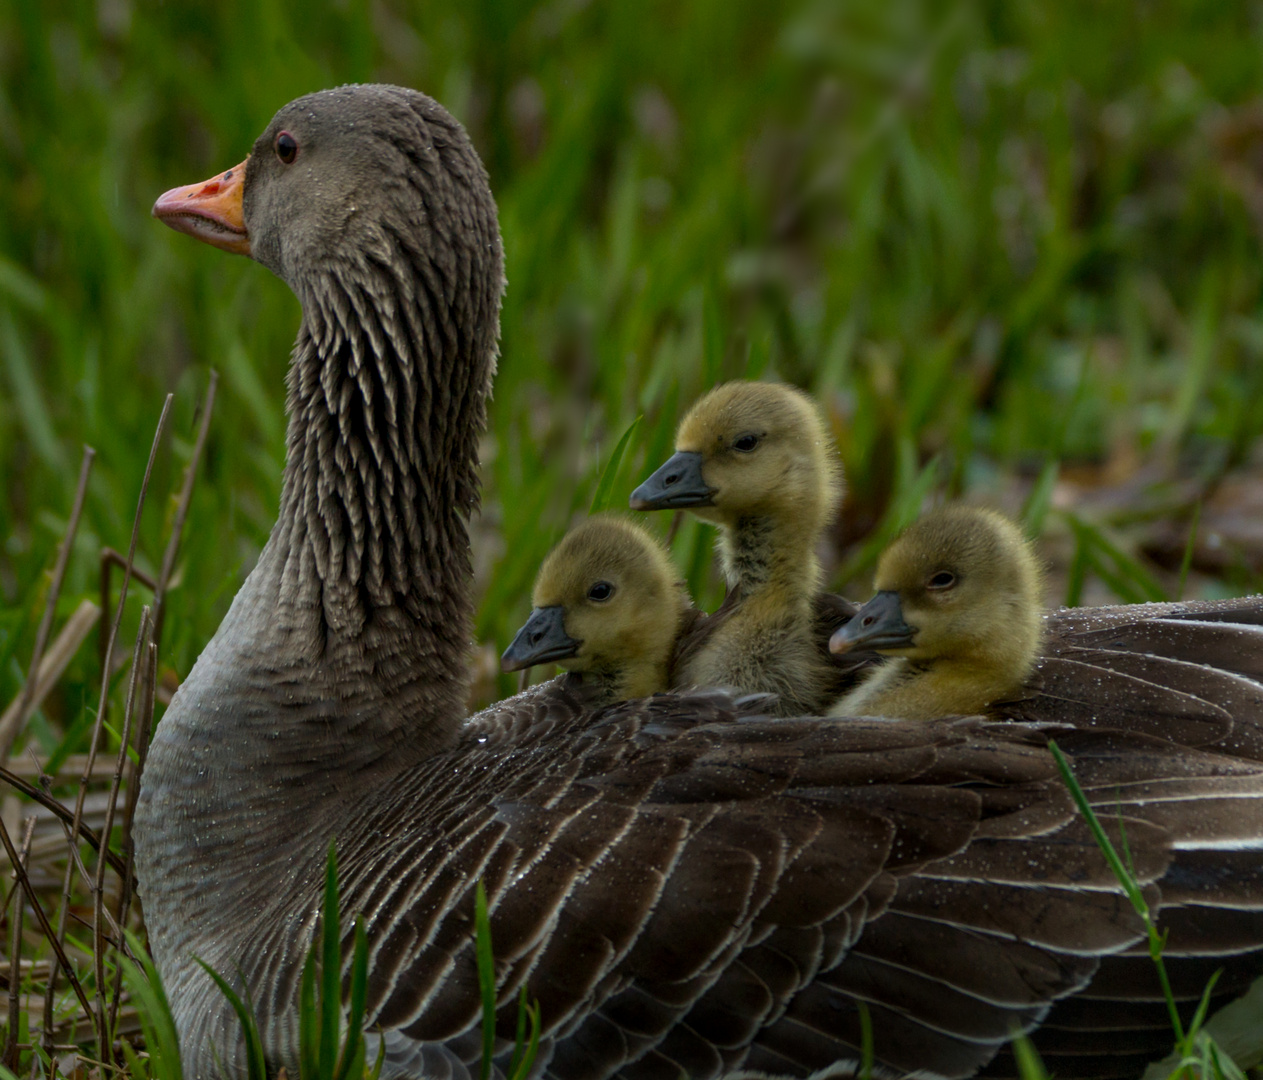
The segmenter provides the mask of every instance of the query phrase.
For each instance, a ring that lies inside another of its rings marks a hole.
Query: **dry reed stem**
[[[46,776],[50,783],[57,783],[61,777],[78,776],[82,774],[86,766],[87,754],[70,754],[65,757],[57,774],[51,774],[46,771],[38,760],[33,760],[25,756],[10,760],[7,767],[10,774],[26,779],[39,779]],[[93,763],[92,780],[107,780],[112,773],[112,763],[99,760]],[[94,601],[91,607],[96,608]]]
[[[91,1016],[91,1008],[80,983],[69,963],[60,939],[55,935],[31,884],[25,869],[14,847],[7,828],[0,817],[0,839],[26,896],[40,924],[43,933],[56,954],[57,962],[65,971],[68,979],[86,1015]],[[51,971],[50,984],[56,973],[56,966]],[[46,1001],[46,1017],[52,1013]]]
[[[142,679],[142,662],[151,648],[152,612],[148,605],[142,611],[132,658],[132,670],[126,697],[118,758],[106,806],[105,820],[101,832],[102,844],[108,846],[123,768],[130,742],[138,688]],[[98,1055],[103,1061],[112,1059],[112,1040],[106,1023],[105,928],[104,878],[107,861],[98,857],[92,886],[93,918],[92,922],[96,1005],[95,1022],[98,1038]],[[114,929],[118,940],[123,939],[121,929],[116,923]],[[146,677],[150,666],[146,661],[143,666]]]
[[[219,375],[212,371],[192,456],[186,468],[171,532],[156,581],[134,567],[139,528],[158,447],[165,431],[173,398],[167,396],[158,424],[141,488],[127,557],[106,547],[101,554],[102,604],[84,601],[58,635],[47,656],[43,653],[84,497],[91,454],[87,452],[70,528],[64,539],[27,683],[22,693],[0,717],[0,780],[49,810],[61,823],[66,837],[59,847],[69,850],[56,933],[36,899],[29,874],[23,874],[13,893],[28,896],[55,956],[48,962],[44,1006],[29,1002],[29,1013],[42,1012],[42,1045],[50,1055],[59,1048],[53,1012],[57,975],[64,968],[87,1021],[95,1030],[99,1061],[114,1067],[112,1033],[117,1031],[120,1016],[131,1017],[132,1006],[122,1007],[121,965],[116,967],[111,994],[106,988],[105,950],[127,951],[123,932],[135,893],[130,832],[153,716],[157,686],[157,638],[200,463],[208,437]],[[62,767],[79,772],[79,787],[73,813],[47,791],[48,780],[38,762],[18,768],[38,780],[39,787],[25,782],[15,771],[3,768],[3,759],[25,722],[51,690],[94,624],[101,626],[102,688],[88,753],[68,759]],[[143,611],[133,655],[119,752],[111,770],[100,770],[96,761],[108,702],[118,633],[131,581],[139,582],[154,590],[155,604]],[[91,928],[97,1007],[91,1007],[69,961],[64,939],[69,921]],[[2,1060],[17,1065],[20,971],[38,966],[21,962],[21,940],[11,944],[10,1032]],[[111,778],[100,837],[83,821],[89,780]],[[93,916],[90,924],[70,909],[76,869],[93,894]],[[104,875],[107,862],[122,880],[116,909],[106,901]],[[75,837],[86,840],[99,853],[94,875],[87,874]],[[110,569],[117,564],[125,571],[116,605],[110,603]],[[123,858],[109,849],[109,835],[121,815]],[[35,818],[30,819],[23,839],[23,870],[30,858]],[[12,842],[0,822],[5,851],[11,852]],[[129,767],[127,758],[134,739],[137,761]],[[21,933],[21,901],[13,932]],[[117,804],[126,779],[127,790],[123,808]]]
[[[74,815],[60,801],[19,777],[8,769],[0,768],[0,780],[12,787],[23,795],[52,812],[67,828],[74,823]],[[85,841],[100,855],[101,849],[100,839],[92,828],[80,821],[78,827],[78,834],[81,840]],[[104,857],[108,859],[112,868],[121,876],[126,873],[126,865],[123,860],[106,848]]]
[[[148,748],[148,737],[155,706],[155,691],[157,680],[157,644],[150,640],[147,678],[142,684],[145,692],[140,706],[137,733],[137,758],[128,780],[128,797],[125,805],[121,841],[124,863],[119,899],[114,922],[119,929],[120,949],[126,949],[126,939],[123,930],[127,924],[134,892],[134,880],[133,867],[134,851],[131,839],[131,826],[139,794],[139,780]],[[122,963],[116,965],[110,1012],[110,1028],[115,1031],[122,990]]]
[[[100,609],[93,601],[85,599],[68,619],[47,651],[38,662],[38,670],[34,679],[28,678],[19,697],[15,698],[0,717],[0,766],[4,763],[14,740],[30,717],[41,705],[99,619]]]
[[[109,673],[112,666],[113,655],[112,644],[105,628],[112,623],[111,582],[111,569],[116,566],[126,571],[129,560],[111,547],[106,546],[101,548],[100,563],[100,598],[101,616],[99,642],[99,660],[102,673]],[[153,591],[158,587],[156,581],[134,565],[131,568],[131,578]]]
[[[77,844],[74,840],[82,823],[83,806],[92,768],[99,745],[110,688],[109,662],[112,657],[132,575],[143,510],[157,453],[171,409],[173,395],[167,394],[157,425],[138,498],[117,606],[114,612],[104,653],[107,663],[102,672],[100,697],[88,751],[88,761],[78,789],[70,835],[69,852],[55,941],[51,941],[59,962],[63,962],[64,952],[63,943],[76,865],[81,866]],[[58,971],[54,964],[46,989],[45,1002],[46,1016],[51,1015]],[[108,837],[102,836],[99,850],[103,853],[108,850]],[[85,1013],[91,1018],[93,1010],[84,1003]],[[52,1035],[47,1025],[45,1031],[46,1039]],[[67,969],[67,977],[73,979],[73,973]]]
[[[56,560],[52,581],[37,634],[32,657],[17,708],[18,726],[6,741],[0,744],[0,764],[4,763],[16,729],[25,717],[35,690],[43,653],[50,631],[74,539],[86,496],[87,484],[96,450],[85,445],[75,497],[67,527]]]
[[[11,896],[14,901],[14,911],[11,930],[8,1011],[8,1026],[3,1061],[6,1068],[16,1070],[18,1062],[17,1040],[20,1021],[21,943],[24,909],[21,887],[16,881]],[[27,866],[36,819],[32,816],[27,819],[19,857],[23,870]]]
[[[155,649],[159,648],[165,615],[165,598],[191,502],[197,471],[207,438],[215,401],[219,372],[211,369],[199,427],[192,454],[184,474],[183,483],[170,535],[154,590],[153,642]]]

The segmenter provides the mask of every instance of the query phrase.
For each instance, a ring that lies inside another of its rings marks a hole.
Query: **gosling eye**
[[[740,436],[732,442],[732,446],[734,450],[743,453],[748,453],[754,450],[758,445],[760,441],[760,436],[753,433],[748,433]]]
[[[282,131],[275,137],[274,148],[278,159],[285,164],[292,164],[296,158],[299,148],[296,139],[287,131]]]
[[[615,590],[613,585],[607,581],[599,581],[590,587],[587,594],[588,599],[597,602],[604,602],[609,600],[613,595]]]
[[[940,571],[931,577],[927,583],[927,588],[933,590],[945,590],[953,587],[956,583],[956,576],[952,573],[948,571]]]

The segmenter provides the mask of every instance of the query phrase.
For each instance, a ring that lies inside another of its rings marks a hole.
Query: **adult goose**
[[[486,882],[496,958],[501,1052],[506,1051],[520,986],[541,1003],[544,1030],[535,1075],[561,1078],[853,1074],[861,1039],[860,1002],[869,1006],[878,1072],[959,1077],[1011,1067],[1001,1052],[1014,1027],[1036,1032],[1060,1076],[1130,1073],[1169,1041],[1139,922],[1118,893],[1059,782],[1044,742],[1054,732],[1111,828],[1123,821],[1138,877],[1170,933],[1175,990],[1188,1005],[1219,966],[1218,995],[1233,995],[1263,967],[1263,799],[1260,602],[1197,604],[1068,616],[1049,686],[1029,709],[1108,717],[1069,673],[1109,661],[1136,692],[1116,714],[1121,730],[953,719],[917,722],[736,717],[721,695],[659,696],[591,713],[560,688],[537,690],[466,721],[461,709],[471,614],[466,520],[478,498],[475,452],[495,359],[503,261],[486,175],[460,126],[432,100],[406,89],[366,86],[319,92],[282,108],[238,169],[160,198],[154,213],[182,231],[258,260],[288,281],[304,307],[290,375],[288,453],[278,522],[253,571],[161,721],[147,762],[136,821],[137,865],[151,946],[171,999],[189,1078],[244,1074],[242,1041],[230,1008],[193,958],[201,958],[251,995],[270,1069],[297,1070],[296,1004],[302,957],[314,933],[327,843],[337,838],[345,911],[362,913],[370,940],[369,1014],[388,1077],[469,1077],[481,1040],[472,930],[474,882]],[[1161,714],[1185,743],[1128,729]]]

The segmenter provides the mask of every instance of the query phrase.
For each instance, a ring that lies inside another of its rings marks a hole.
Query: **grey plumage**
[[[487,179],[460,127],[427,97],[392,87],[354,87],[312,95],[283,108],[258,141],[247,168],[244,213],[252,254],[290,282],[305,308],[290,375],[288,460],[278,523],[254,570],[159,726],[146,768],[136,822],[137,864],[151,944],[172,1001],[190,1078],[216,1075],[213,1050],[241,1074],[241,1043],[230,1008],[191,958],[199,956],[252,994],[271,1068],[296,1066],[296,994],[301,961],[315,928],[327,841],[337,837],[346,912],[362,912],[370,937],[369,1013],[387,1048],[386,1076],[470,1076],[481,1044],[471,926],[474,881],[487,883],[496,956],[501,1065],[521,985],[542,1003],[541,1077],[598,1077],[853,1074],[859,1052],[859,1001],[873,1016],[879,1072],[960,1077],[1012,1068],[1002,1050],[1012,1025],[1036,1031],[1061,1076],[1123,1076],[1167,1045],[1139,925],[1074,812],[1044,744],[1055,733],[1106,819],[1123,822],[1141,883],[1172,929],[1172,970],[1187,1010],[1215,965],[1228,968],[1217,994],[1229,997],[1263,969],[1263,604],[1258,600],[1054,615],[1038,686],[1011,710],[1023,723],[951,718],[923,723],[759,717],[719,693],[662,696],[594,711],[567,679],[534,689],[465,722],[461,714],[470,611],[466,518],[477,501],[475,453],[495,358],[502,257]],[[281,129],[300,145],[288,167],[272,151]]]

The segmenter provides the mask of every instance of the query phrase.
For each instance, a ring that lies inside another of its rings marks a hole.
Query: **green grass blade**
[[[1025,533],[1030,539],[1038,538],[1042,532],[1045,518],[1051,505],[1052,497],[1060,471],[1060,462],[1054,458],[1045,463],[1023,506],[1020,518]]]
[[[147,1063],[153,1058],[141,1058],[135,1051],[127,1039],[121,1039],[120,1044],[129,1080],[151,1080],[151,1076]],[[13,1074],[1,1066],[0,1079],[7,1080]],[[152,1080],[169,1080],[160,1073],[153,1073]]]
[[[626,450],[643,417],[638,415],[625,431],[615,447],[601,475],[589,512],[595,514],[603,512],[609,508],[612,494]]]
[[[875,1057],[873,1031],[871,1015],[867,1003],[861,1000],[857,1003],[860,1023],[861,1041],[861,1058],[859,1080],[871,1080],[873,1073],[873,1066]]]
[[[1015,1032],[1012,1041],[1013,1054],[1018,1068],[1018,1073],[1022,1080],[1048,1080],[1046,1070],[1038,1053],[1028,1037],[1020,1032]]]
[[[26,272],[21,266],[4,256],[0,256],[0,296],[16,301],[21,306],[34,313],[44,313],[49,306],[48,293],[35,277]]]
[[[1162,951],[1165,944],[1165,935],[1159,933],[1153,922],[1151,912],[1139,886],[1118,855],[1072,772],[1066,759],[1054,740],[1049,740],[1049,748],[1076,805],[1085,819],[1096,842],[1136,912],[1141,918],[1148,932],[1150,954],[1163,990],[1177,1045],[1182,1045],[1185,1039],[1184,1030],[1162,959]]]
[[[1050,740],[1048,745],[1060,772],[1080,812],[1084,817],[1097,844],[1136,911],[1144,917],[1149,915],[1148,905],[1134,879],[1125,867],[1073,774],[1068,762],[1054,740]]]
[[[267,1073],[261,1039],[253,1012],[242,999],[222,977],[200,958],[195,957],[196,962],[204,969],[229,1002],[242,1026],[246,1050],[247,1067],[249,1080],[267,1080]]]
[[[1181,376],[1175,399],[1171,407],[1163,436],[1168,445],[1174,446],[1182,440],[1192,422],[1197,405],[1204,396],[1206,384],[1217,349],[1219,334],[1219,308],[1222,301],[1222,287],[1221,274],[1217,266],[1211,265],[1204,271],[1196,300],[1189,342],[1181,369]]]
[[[341,1008],[341,959],[336,856],[336,844],[331,839],[327,858],[326,877],[321,922],[320,1021],[318,1052],[318,1074],[323,1080],[332,1076],[336,1067]]]
[[[0,308],[0,355],[7,373],[18,422],[22,425],[33,449],[50,469],[58,473],[65,473],[67,465],[63,448],[55,433],[54,422],[44,393],[35,372],[35,360],[27,346],[26,341],[6,309]]]
[[[1204,1058],[1208,1063],[1202,1066],[1202,1076],[1212,1076],[1215,1080],[1247,1080],[1246,1074],[1233,1059],[1223,1052],[1216,1042],[1203,1034]]]
[[[1189,533],[1181,563],[1175,600],[1183,600],[1184,593],[1195,552],[1202,508],[1202,503],[1199,499],[1194,506],[1192,519],[1189,526]]]
[[[476,884],[475,897],[475,947],[477,968],[482,1001],[482,1021],[483,1049],[480,1073],[480,1080],[487,1080],[491,1070],[495,1041],[495,1016],[496,1000],[495,973],[486,894],[480,878]]]
[[[526,1080],[530,1073],[538,1053],[538,1047],[542,1024],[540,1011],[538,1003],[528,1007],[528,1014],[530,1026],[530,1035],[516,1071],[510,1074],[509,1080]]]
[[[365,1053],[363,1030],[367,992],[367,945],[366,934],[361,921],[357,918],[354,925],[354,939],[349,1006],[346,1021],[347,1032],[346,1039],[334,1080],[360,1080],[364,1073]]]
[[[373,1068],[368,1075],[367,1080],[378,1080],[384,1064],[385,1044],[385,1040],[379,1040],[377,1056]]]
[[[124,981],[137,1007],[149,1056],[151,1074],[157,1080],[182,1080],[182,1066],[178,1038],[172,1013],[160,975],[154,963],[137,938],[129,932],[128,936],[132,952],[139,960],[139,964],[125,956],[120,957]]]
[[[528,1014],[527,987],[523,985],[520,991],[514,1048],[507,1075],[511,1077],[516,1075],[520,1063],[524,1054],[528,1040]]]
[[[319,1015],[315,989],[316,981],[315,969],[316,963],[314,947],[308,954],[304,966],[300,986],[300,1037],[300,1080],[317,1080],[319,1065]]]
[[[1066,593],[1064,603],[1066,607],[1077,607],[1081,602],[1090,560],[1087,543],[1083,536],[1076,532],[1074,552],[1067,576]]]
[[[1128,603],[1166,600],[1163,588],[1140,562],[1113,542],[1103,529],[1069,512],[1063,511],[1062,516],[1075,535],[1077,543],[1075,561],[1082,559],[1085,567],[1090,567],[1121,601]]]
[[[1201,997],[1197,1008],[1188,1026],[1187,1040],[1190,1044],[1200,1033],[1208,1012],[1213,989],[1223,972],[1222,968],[1215,971],[1208,980]]]
[[[703,299],[703,328],[704,338],[703,347],[702,383],[703,389],[709,389],[720,382],[725,343],[722,317],[716,295],[717,289],[712,285],[705,289]]]

